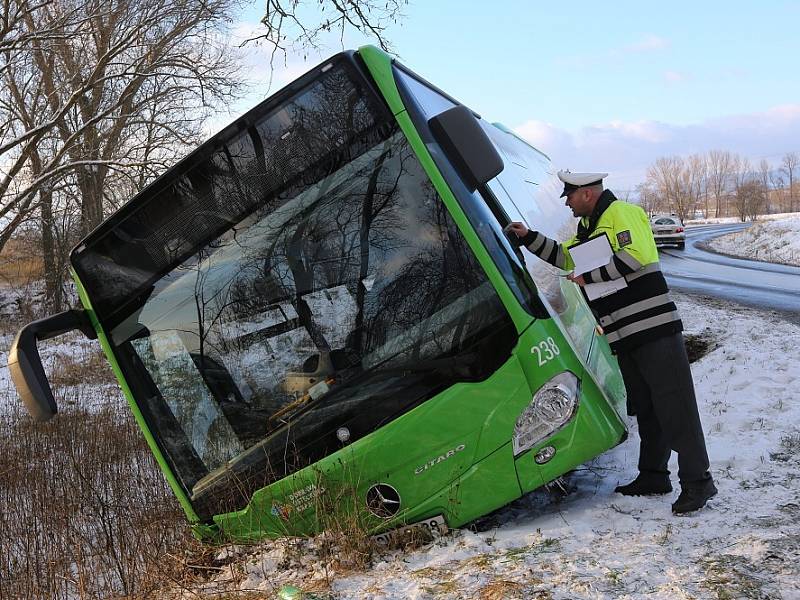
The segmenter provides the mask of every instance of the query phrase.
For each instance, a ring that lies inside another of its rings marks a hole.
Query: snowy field
[[[800,598],[800,362],[796,350],[800,343],[799,320],[712,300],[675,294],[689,334],[701,335],[714,349],[692,365],[703,423],[719,495],[700,512],[676,518],[669,507],[679,490],[667,496],[630,498],[613,493],[614,487],[635,477],[638,439],[633,419],[629,440],[569,476],[562,492],[536,491],[483,520],[477,531],[461,530],[414,551],[390,552],[377,557],[368,571],[347,572],[318,560],[318,550],[323,540],[278,541],[241,549],[235,559],[227,549],[219,573],[212,580],[183,594],[182,598],[217,597],[236,591],[254,593],[247,598],[271,598],[281,585],[292,584],[336,599],[519,598],[534,599],[699,598]],[[672,459],[673,482],[678,467]]]
[[[777,220],[758,222],[744,230],[716,238],[709,243],[710,248],[720,253],[747,258],[777,263],[800,266],[800,214]]]
[[[717,224],[734,224],[743,222],[737,217],[710,217],[708,218],[687,219],[684,224],[689,227],[698,225]],[[761,222],[775,220],[780,220],[800,216],[800,213],[796,212],[790,213],[778,213],[762,215],[758,215],[758,221]]]

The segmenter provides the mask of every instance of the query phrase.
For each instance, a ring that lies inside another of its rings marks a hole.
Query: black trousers
[[[652,341],[631,350],[618,353],[617,357],[627,392],[629,411],[633,411],[637,418],[641,441],[638,468],[641,473],[663,473],[669,475],[668,462],[672,449],[678,453],[679,477],[681,483],[690,483],[709,479],[709,461],[696,401],[693,381],[682,333],[678,332]]]

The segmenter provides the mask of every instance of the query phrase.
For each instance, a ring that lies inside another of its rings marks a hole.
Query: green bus
[[[144,189],[79,243],[71,254],[71,268],[82,306],[29,324],[18,333],[8,357],[12,376],[21,397],[35,419],[48,420],[57,410],[37,349],[37,342],[76,329],[99,341],[156,459],[198,536],[243,540],[317,533],[340,514],[356,514],[372,533],[417,523],[457,528],[549,482],[624,440],[624,389],[616,362],[579,289],[555,269],[509,241],[503,229],[511,221],[525,221],[552,238],[565,239],[574,232],[575,220],[559,198],[561,186],[547,157],[502,126],[490,123],[373,46],[333,56],[237,119]]]

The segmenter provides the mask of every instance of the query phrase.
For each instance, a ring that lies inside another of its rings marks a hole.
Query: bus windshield
[[[152,190],[141,210],[132,211],[77,251],[74,260],[89,297],[98,302],[98,315],[107,322],[112,347],[135,399],[159,446],[201,518],[244,506],[252,492],[303,467],[382,426],[456,382],[484,379],[508,358],[516,338],[510,319],[486,276],[394,121],[357,81],[352,64],[339,63],[278,106],[274,106],[168,185]],[[280,148],[289,144],[302,158]]]

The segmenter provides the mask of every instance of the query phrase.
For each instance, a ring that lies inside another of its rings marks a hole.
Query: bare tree
[[[639,200],[639,204],[646,213],[651,216],[661,211],[662,210],[663,201],[654,185],[652,181],[648,181],[640,183],[636,186],[636,190]]]
[[[0,220],[0,250],[19,226],[40,214],[46,269],[65,265],[64,257],[55,256],[54,236],[67,236],[73,243],[76,235],[87,233],[102,221],[109,199],[114,204],[131,195],[200,140],[200,128],[215,106],[233,98],[237,89],[233,54],[224,44],[222,34],[233,0],[171,2],[167,0],[65,0],[57,4],[46,1],[32,8],[26,0],[4,0],[19,3],[21,16],[15,20],[15,34],[21,41],[3,53],[0,111],[5,119],[0,142]],[[69,218],[71,231],[52,232],[53,215],[71,206],[80,210],[79,230]],[[55,291],[48,283],[48,295]]]
[[[761,205],[753,200],[753,194],[757,193],[761,194],[761,189],[757,182],[757,177],[748,158],[744,157],[736,156],[734,162],[734,183],[735,187],[734,200],[736,207],[737,216],[744,222],[752,213],[753,206]]]
[[[734,155],[733,168],[733,176],[734,188],[751,179],[753,176],[752,164],[748,158],[738,155]]]
[[[745,183],[754,179],[755,177],[750,160],[746,157],[735,155],[733,163],[733,176],[734,190],[736,189]]]
[[[761,159],[758,170],[758,180],[761,186],[764,196],[763,209],[765,214],[771,213],[770,198],[771,168],[769,162],[765,159]]]
[[[707,162],[705,157],[701,154],[695,154],[688,157],[686,162],[683,176],[684,180],[684,192],[687,198],[687,205],[692,212],[700,205],[702,199],[704,203],[704,217],[708,217],[708,193]],[[690,216],[688,212],[686,217]]]
[[[90,20],[91,15],[80,6],[55,8],[52,0],[0,0],[0,77],[4,81],[0,88],[0,223],[0,250],[12,233],[36,207],[34,203],[40,186],[51,190],[54,186],[42,172],[44,158],[42,154],[50,146],[47,136],[53,132],[58,122],[77,102],[80,93],[66,94],[64,104],[56,106],[57,99],[47,97],[40,80],[32,70],[32,49],[72,39],[76,32]],[[36,27],[30,27],[30,22],[39,21],[43,14],[50,14],[48,23],[38,22]]]
[[[726,192],[726,186],[729,186],[734,172],[733,166],[735,158],[729,151],[713,150],[708,153],[707,166],[708,189],[715,201],[715,217],[723,216],[722,202]]]
[[[659,158],[647,171],[647,183],[664,200],[667,207],[678,215],[682,220],[686,220],[694,210],[697,200],[697,186],[694,174],[687,160],[679,156]]]
[[[373,38],[384,50],[390,50],[390,45],[385,35],[386,27],[390,24],[396,22],[402,17],[402,7],[407,4],[407,0],[320,0],[315,3],[316,20],[308,20],[308,12],[303,13],[301,3],[296,0],[266,0],[266,11],[262,21],[266,30],[262,35],[256,36],[253,40],[264,40],[272,46],[272,63],[280,52],[285,56],[290,49],[299,49],[318,48],[321,44],[321,38],[331,32],[337,33],[341,41],[348,30],[354,30]]]
[[[777,207],[777,212],[781,212],[784,206],[784,202],[785,190],[784,191],[785,181],[780,171],[781,170],[773,170],[770,174],[770,182],[773,192],[773,196],[776,201]]]
[[[793,182],[794,172],[800,162],[800,156],[794,152],[789,152],[783,156],[782,163],[782,171],[786,174],[788,182],[789,204],[789,212],[794,212],[794,189]]]
[[[755,216],[763,209],[764,197],[764,190],[761,182],[753,177],[742,182],[737,186],[735,198],[737,213],[740,220],[744,222],[749,218],[755,221]]]

